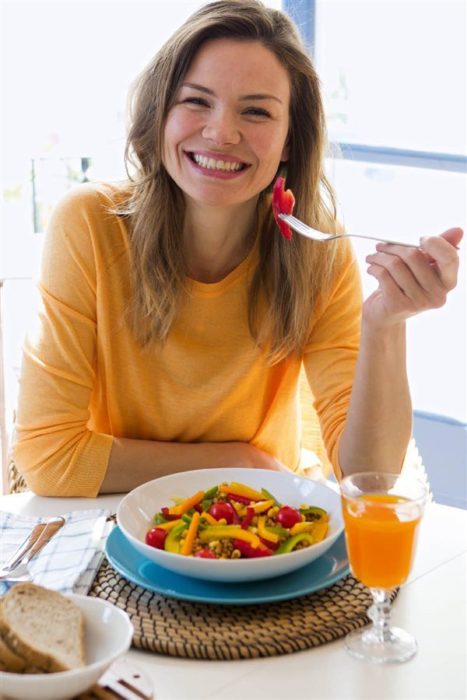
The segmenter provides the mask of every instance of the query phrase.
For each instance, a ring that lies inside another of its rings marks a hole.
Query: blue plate
[[[344,535],[340,536],[329,550],[313,562],[291,573],[270,579],[256,582],[228,583],[205,581],[174,573],[154,563],[140,554],[124,536],[119,528],[115,527],[107,539],[105,553],[112,567],[125,578],[147,590],[178,599],[207,603],[238,605],[266,603],[296,598],[330,586],[349,573],[349,568],[345,544]]]

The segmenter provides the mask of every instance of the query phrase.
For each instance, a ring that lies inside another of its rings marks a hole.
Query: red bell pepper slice
[[[232,524],[237,525],[241,525],[241,521],[242,522],[234,506],[230,503],[229,504],[231,507],[233,512],[232,519]]]
[[[251,507],[247,507],[246,512],[246,514],[243,519],[241,523],[242,530],[243,529],[247,529],[248,527],[251,523],[255,514],[255,510]]]
[[[260,540],[263,545],[267,548],[274,551],[277,549],[278,549],[280,543],[279,542],[275,543],[266,540],[261,537],[260,536]]]
[[[233,541],[233,545],[235,549],[238,549],[245,558],[253,558],[269,556],[273,553],[271,550],[265,547],[260,547],[254,548],[248,543],[241,540],[235,539]]]
[[[288,240],[290,240],[292,235],[292,230],[286,223],[279,218],[279,214],[292,214],[295,203],[295,199],[291,190],[284,190],[285,180],[283,177],[278,177],[275,182],[273,187],[272,206],[274,217],[282,235]]]
[[[170,514],[169,512],[169,508],[167,507],[161,507],[161,512],[164,517],[167,521],[178,520],[182,516],[178,515]]]
[[[227,493],[226,496],[229,500],[231,500],[242,503],[243,504],[249,505],[251,501],[252,500],[246,497],[231,493]]]

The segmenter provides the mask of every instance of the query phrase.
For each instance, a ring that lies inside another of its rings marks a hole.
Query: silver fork
[[[419,247],[420,243],[410,243],[386,239],[382,237],[378,237],[361,234],[352,233],[336,234],[327,234],[317,230],[307,225],[292,215],[281,213],[278,216],[295,231],[300,234],[308,238],[322,242],[325,242],[342,238],[353,237],[366,239],[408,247]]]
[[[26,539],[0,570],[0,580],[17,581],[24,580],[22,581],[31,580],[31,576],[28,567],[29,562],[50,540],[61,528],[65,523],[65,518],[58,516],[49,519],[42,523],[37,524]]]

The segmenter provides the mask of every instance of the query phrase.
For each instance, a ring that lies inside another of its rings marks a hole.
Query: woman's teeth
[[[236,162],[231,162],[222,160],[218,160],[197,154],[193,153],[192,156],[193,161],[202,167],[208,169],[216,170],[220,170],[228,172],[233,172],[238,171],[246,167],[244,164]]]

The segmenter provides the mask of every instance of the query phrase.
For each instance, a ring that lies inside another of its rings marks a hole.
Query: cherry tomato
[[[147,545],[160,549],[164,549],[164,544],[167,533],[164,529],[155,527],[147,532],[145,540]]]
[[[200,549],[195,555],[195,557],[202,558],[212,559],[216,559],[217,557],[214,552],[208,549]]]
[[[229,503],[223,502],[216,502],[218,503],[213,503],[209,509],[209,514],[213,516],[216,520],[225,519],[227,524],[231,524],[234,519],[234,515],[233,507]]]
[[[278,512],[276,516],[276,520],[280,523],[280,525],[286,528],[291,528],[297,523],[301,522],[302,519],[299,511],[289,506],[283,506]]]

